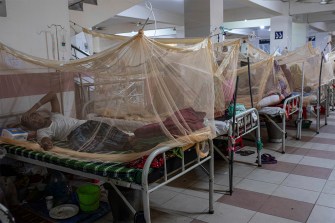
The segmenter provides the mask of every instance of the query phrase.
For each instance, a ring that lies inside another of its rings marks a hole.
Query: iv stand
[[[64,27],[60,25],[56,24],[53,24],[49,26],[46,26],[51,29],[51,28],[55,27],[56,35],[56,41],[57,53],[57,57],[59,61],[60,59],[59,53],[59,49],[58,34],[58,26],[62,31],[64,28]]]

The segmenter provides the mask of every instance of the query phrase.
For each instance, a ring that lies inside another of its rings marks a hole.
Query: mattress
[[[61,157],[48,153],[30,150],[23,147],[4,143],[0,143],[0,148],[5,149],[8,154],[10,154],[27,158],[68,168],[75,170],[100,176],[133,183],[141,184],[142,176],[142,169],[138,168],[130,168],[127,163],[103,162],[96,162],[86,161],[75,159],[68,157]],[[153,182],[159,179],[163,176],[164,172],[163,166],[158,168],[150,168],[149,173],[149,183]],[[167,162],[167,169],[168,173],[180,168],[181,164],[180,158],[176,157],[171,157]],[[195,149],[191,148],[185,151],[185,162],[186,164],[196,159],[197,155]]]

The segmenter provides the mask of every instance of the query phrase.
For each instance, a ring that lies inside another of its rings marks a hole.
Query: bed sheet
[[[221,120],[216,120],[214,121],[215,125],[216,133],[218,135],[226,135],[228,133],[229,129],[230,126],[229,126],[232,119],[228,119],[230,120],[219,121]],[[258,118],[256,114],[254,112],[250,113],[253,120],[251,121],[256,122]],[[250,117],[248,114],[246,121],[247,126],[250,127],[251,119],[250,121]],[[241,117],[235,120],[237,121],[235,122],[239,123],[239,127],[245,126],[243,124],[243,123],[238,122],[244,117]]]

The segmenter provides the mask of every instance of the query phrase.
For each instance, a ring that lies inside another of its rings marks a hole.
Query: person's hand
[[[53,144],[51,139],[47,137],[43,137],[45,138],[42,138],[40,144],[43,149],[47,151],[53,148]]]

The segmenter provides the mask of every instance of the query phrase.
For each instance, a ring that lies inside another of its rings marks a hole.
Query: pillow
[[[261,100],[258,102],[257,106],[258,108],[262,108],[265,107],[279,104],[282,100],[282,97],[278,96],[280,95],[275,94],[273,95],[272,95],[265,97]]]

